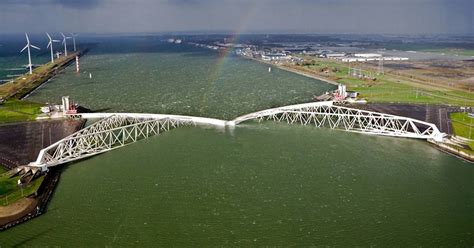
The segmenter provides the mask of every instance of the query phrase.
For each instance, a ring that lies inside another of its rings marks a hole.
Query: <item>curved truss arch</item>
[[[123,113],[98,113],[69,115],[73,118],[101,119],[91,125],[41,150],[36,161],[28,166],[46,168],[77,160],[106,152],[170,130],[181,126],[210,125],[220,128],[231,127],[250,120],[270,120],[294,124],[309,125],[362,133],[399,137],[426,139],[433,139],[437,141],[442,141],[444,136],[434,124],[410,118],[356,109],[333,105],[332,102],[314,102],[269,109],[252,113],[239,117],[231,121],[227,121],[209,118],[177,115]]]
[[[282,121],[292,124],[311,125],[318,127],[328,127],[332,129],[339,129],[347,131],[388,136],[413,138],[424,139],[433,139],[438,141],[442,140],[444,135],[434,124],[417,120],[411,118],[374,112],[333,105],[332,102],[317,102],[313,103],[294,105],[265,110],[253,113],[236,118],[232,123],[236,125],[246,121],[255,119],[259,121],[265,120]]]
[[[49,167],[77,160],[109,151],[133,143],[137,141],[154,135],[158,135],[171,129],[183,126],[206,124],[220,126],[226,123],[219,120],[195,117],[168,115],[140,114],[105,114],[90,114],[76,115],[77,117],[88,118],[103,118],[89,126],[41,150],[36,161],[30,164],[30,166],[37,167]]]

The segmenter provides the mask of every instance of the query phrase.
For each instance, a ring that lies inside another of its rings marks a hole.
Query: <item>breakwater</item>
[[[73,63],[76,56],[81,56],[89,51],[86,49],[71,54],[66,57],[57,58],[54,62],[50,62],[40,66],[34,69],[32,74],[24,74],[13,80],[4,84],[0,85],[0,99],[3,101],[10,98],[22,99],[34,90],[50,80],[53,77],[66,67],[72,63]]]

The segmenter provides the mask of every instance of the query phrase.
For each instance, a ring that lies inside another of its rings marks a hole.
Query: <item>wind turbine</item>
[[[35,46],[31,44],[28,36],[26,32],[25,34],[27,42],[26,46],[19,52],[21,53],[26,49],[27,49],[28,55],[29,63],[28,65],[30,74],[32,74],[32,69],[31,56],[30,47],[34,48],[38,50],[40,50],[40,48]]]
[[[74,51],[76,51],[76,46],[75,37],[79,36],[77,35],[79,34],[70,33],[71,36],[73,40]]]
[[[47,32],[46,34],[48,37],[49,41],[47,47],[48,49],[50,46],[51,56],[51,62],[54,62],[53,46],[53,42],[61,42],[58,40],[53,40],[49,34]]]
[[[65,36],[61,31],[60,35],[61,34],[63,38],[62,43],[64,46],[65,56],[67,56],[67,44],[66,40],[72,38],[70,37]]]

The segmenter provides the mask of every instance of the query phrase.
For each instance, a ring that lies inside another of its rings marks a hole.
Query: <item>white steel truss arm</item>
[[[48,167],[88,157],[112,150],[138,141],[153,135],[157,135],[170,129],[185,125],[196,125],[192,120],[177,120],[168,118],[158,119],[143,119],[126,116],[111,116],[101,120],[41,150],[36,161],[30,164],[30,166],[43,167]]]

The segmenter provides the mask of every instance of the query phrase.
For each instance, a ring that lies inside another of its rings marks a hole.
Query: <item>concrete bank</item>
[[[13,169],[35,160],[39,152],[42,148],[63,138],[81,129],[86,121],[82,120],[62,120],[60,121],[38,121],[21,123],[4,125],[0,125],[0,164],[7,169]],[[48,171],[41,185],[36,193],[26,198],[21,207],[21,212],[16,209],[11,209],[11,214],[8,213],[8,207],[3,208],[0,220],[0,230],[6,229],[29,220],[45,212],[49,201],[59,180],[60,172],[59,168]]]
[[[432,143],[437,149],[447,153],[455,156],[466,161],[474,164],[474,155],[467,152],[463,150],[447,144],[433,141],[432,140],[428,140],[428,142]]]

